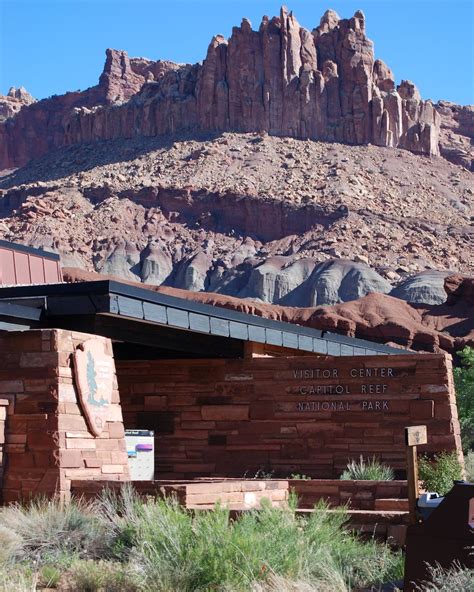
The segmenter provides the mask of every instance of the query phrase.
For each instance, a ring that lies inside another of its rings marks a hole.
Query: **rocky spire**
[[[121,50],[107,49],[105,66],[99,80],[99,88],[103,91],[106,102],[111,103],[123,102],[128,100],[142,88],[146,78],[135,73],[132,69],[129,57],[127,52]]]

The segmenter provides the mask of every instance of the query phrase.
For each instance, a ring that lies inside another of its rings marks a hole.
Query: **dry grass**
[[[262,509],[248,512],[234,522],[226,509],[218,507],[212,512],[188,513],[173,499],[151,501],[145,504],[136,497],[131,489],[125,489],[119,497],[106,492],[98,502],[91,504],[73,502],[65,506],[55,502],[39,501],[27,507],[13,506],[0,509],[0,564],[3,568],[4,590],[35,590],[35,585],[46,586],[65,592],[191,592],[207,590],[269,592],[280,590],[296,591],[347,592],[356,586],[361,587],[401,576],[402,556],[373,541],[365,543],[343,528],[346,517],[344,511],[327,513],[322,505],[311,517],[298,517],[293,508],[277,509],[265,504]]]

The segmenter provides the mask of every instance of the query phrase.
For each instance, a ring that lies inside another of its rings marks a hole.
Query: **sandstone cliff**
[[[264,17],[258,31],[253,31],[248,19],[233,29],[230,40],[218,35],[212,40],[203,64],[183,65],[129,58],[125,52],[108,50],[105,68],[98,85],[85,91],[47,99],[21,109],[17,115],[0,124],[0,169],[18,167],[50,150],[69,144],[106,139],[164,135],[179,132],[267,132],[272,135],[356,144],[372,143],[380,146],[401,148],[427,155],[438,155],[439,116],[430,101],[422,101],[414,83],[403,81],[396,88],[392,72],[384,63],[374,57],[373,44],[366,36],[364,14],[358,10],[351,19],[341,19],[332,10],[325,13],[318,27],[311,32],[300,26],[293,14],[282,8],[279,18]]]

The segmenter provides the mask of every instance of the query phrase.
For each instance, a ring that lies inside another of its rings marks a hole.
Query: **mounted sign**
[[[103,341],[99,339],[89,339],[81,344],[74,354],[74,371],[76,384],[82,408],[91,432],[95,436],[99,436],[102,432],[109,417],[113,390],[114,364],[113,357],[105,351]]]
[[[405,428],[405,436],[407,460],[407,480],[410,518],[410,523],[415,524],[417,520],[416,513],[416,508],[419,495],[418,462],[417,464],[417,445],[427,444],[427,425],[421,425],[419,426],[410,426]]]
[[[418,426],[411,426],[405,428],[405,442],[407,446],[415,446],[420,445],[427,444],[427,429],[426,425],[422,425]]]

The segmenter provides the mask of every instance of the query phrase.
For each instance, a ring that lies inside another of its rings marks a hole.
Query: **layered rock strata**
[[[22,166],[31,160],[69,143],[68,132],[71,118],[74,119],[78,110],[82,113],[119,105],[129,100],[138,93],[147,80],[162,76],[164,72],[175,69],[175,65],[168,62],[153,62],[142,58],[130,59],[126,52],[107,49],[104,69],[99,80],[99,84],[84,91],[69,92],[63,95],[54,95],[50,98],[29,104],[23,103],[21,109],[0,124],[0,170]],[[107,136],[103,133],[97,139]]]
[[[364,14],[358,10],[351,19],[341,19],[334,11],[327,11],[312,32],[300,26],[293,14],[282,8],[279,17],[264,17],[258,31],[253,30],[248,19],[233,29],[230,39],[219,36],[213,37],[203,64],[183,65],[129,58],[126,53],[108,50],[105,68],[98,85],[85,91],[44,100],[21,110],[17,116],[0,125],[0,169],[20,166],[37,156],[64,145],[95,140],[192,132],[251,131],[298,138],[403,148],[426,155],[438,155],[439,116],[430,101],[422,101],[414,83],[403,81],[396,88],[392,71],[382,62],[374,57],[373,44],[366,36]]]

